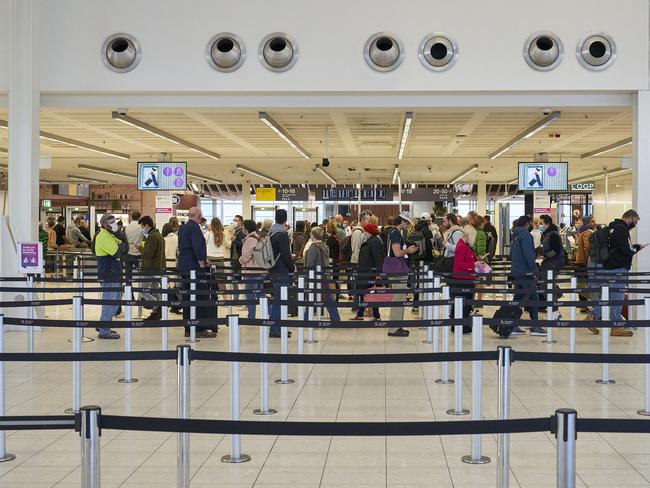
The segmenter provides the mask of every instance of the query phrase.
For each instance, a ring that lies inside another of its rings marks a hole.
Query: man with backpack
[[[612,301],[624,301],[625,293],[619,290],[626,286],[626,278],[631,268],[633,257],[641,250],[645,248],[646,244],[632,244],[630,231],[635,228],[641,218],[635,210],[630,209],[624,213],[620,219],[616,219],[607,226],[608,236],[605,245],[604,240],[605,233],[602,228],[594,233],[596,260],[603,265],[603,271],[621,279],[614,283],[609,283],[610,292],[608,297]],[[610,305],[610,320],[615,321],[623,321],[622,304]],[[622,327],[613,327],[611,331],[611,336],[620,337],[632,337],[633,332]],[[602,306],[596,306],[587,320],[602,320]]]
[[[253,220],[244,220],[243,225],[243,229],[245,237],[243,241],[241,255],[239,259],[242,269],[242,277],[246,277],[244,285],[245,289],[249,292],[245,295],[247,301],[255,301],[257,297],[254,292],[260,288],[261,275],[259,276],[260,271],[251,268],[266,267],[260,266],[255,262],[255,250],[261,239],[257,231],[257,226]],[[255,319],[256,304],[247,304],[248,319]]]
[[[275,223],[271,228],[269,238],[275,262],[269,270],[269,278],[273,286],[273,300],[270,305],[270,320],[280,321],[281,315],[281,306],[275,302],[281,300],[281,291],[282,287],[290,287],[292,283],[290,273],[295,272],[295,266],[292,260],[290,240],[285,227],[287,220],[287,211],[284,209],[277,209],[275,216]],[[281,328],[278,326],[272,326],[269,335],[272,338],[281,338]],[[291,331],[287,334],[291,337]]]

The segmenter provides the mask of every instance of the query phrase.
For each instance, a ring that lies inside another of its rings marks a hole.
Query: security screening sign
[[[19,269],[21,273],[28,274],[36,274],[43,273],[43,257],[42,246],[40,242],[34,242],[32,243],[18,243],[18,249]]]

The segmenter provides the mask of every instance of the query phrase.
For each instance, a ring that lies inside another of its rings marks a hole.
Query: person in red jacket
[[[459,297],[463,297],[463,318],[469,318],[472,308],[467,302],[473,298],[473,293],[464,291],[463,288],[470,288],[474,287],[474,281],[476,276],[475,269],[477,258],[473,251],[468,244],[468,234],[463,232],[463,235],[456,245],[453,267],[453,271],[450,282],[450,293],[452,298]],[[463,326],[463,333],[467,333],[471,332],[471,326]],[[454,318],[454,312],[452,307],[451,317]]]

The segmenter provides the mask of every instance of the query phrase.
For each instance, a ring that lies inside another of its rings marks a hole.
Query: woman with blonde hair
[[[231,241],[227,238],[224,227],[219,218],[216,217],[211,220],[210,228],[205,237],[206,237],[207,252],[208,262],[211,264],[223,263],[225,259],[229,258],[230,253]]]

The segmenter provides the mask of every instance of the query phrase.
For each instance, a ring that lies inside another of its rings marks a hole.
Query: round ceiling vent
[[[245,48],[243,42],[235,35],[231,33],[220,33],[211,38],[206,49],[206,58],[209,64],[215,69],[222,72],[231,72],[237,70],[243,63],[245,59]]]
[[[457,60],[459,52],[457,43],[448,35],[441,33],[432,33],[423,39],[420,45],[418,54],[421,62],[426,68],[435,71],[443,71],[451,68]]]
[[[598,71],[606,69],[613,63],[616,57],[616,44],[610,36],[604,33],[592,33],[584,36],[578,43],[576,50],[576,55],[581,65],[589,70]]]
[[[561,40],[554,34],[550,32],[539,32],[530,36],[525,43],[523,54],[528,65],[534,69],[541,71],[548,71],[557,67],[562,60],[564,52],[563,46]]]
[[[139,44],[135,38],[128,34],[122,33],[117,33],[108,37],[103,44],[101,51],[102,60],[109,69],[115,72],[122,73],[131,71],[137,66],[141,58],[141,49]]]
[[[366,43],[364,50],[364,56],[368,65],[376,71],[385,72],[394,70],[400,65],[404,57],[404,47],[400,40],[393,34],[384,32],[379,32],[370,37]]]
[[[296,63],[298,56],[298,47],[295,41],[288,34],[279,33],[273,33],[265,37],[260,44],[259,53],[260,62],[269,70],[277,72],[282,72],[288,70]]]

